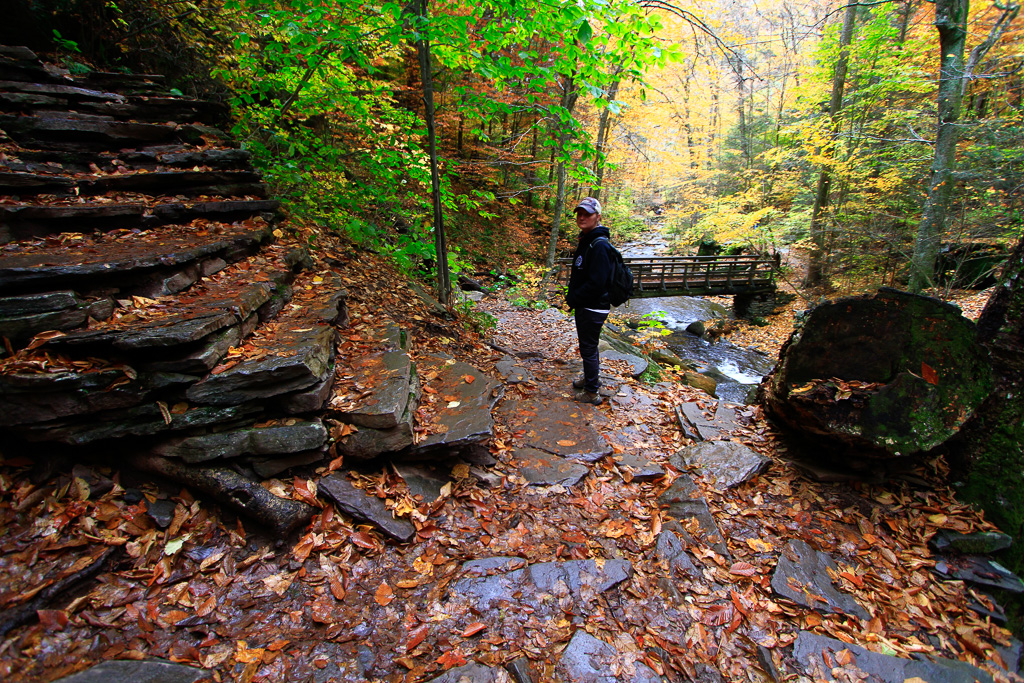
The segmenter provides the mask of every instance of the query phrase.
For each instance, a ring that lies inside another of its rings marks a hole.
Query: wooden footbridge
[[[776,265],[774,261],[754,255],[737,255],[733,256],[680,256],[624,257],[624,261],[634,274],[634,289],[633,298],[651,298],[658,297],[762,294],[775,291],[774,270]],[[559,259],[559,282],[567,283],[572,259]]]

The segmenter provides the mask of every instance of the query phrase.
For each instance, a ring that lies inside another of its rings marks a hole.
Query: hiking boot
[[[574,401],[581,403],[586,403],[594,405],[602,405],[603,399],[599,393],[586,391],[583,391],[579,391],[574,394]]]
[[[585,377],[582,375],[572,381],[572,386],[574,390],[580,391],[585,388]]]

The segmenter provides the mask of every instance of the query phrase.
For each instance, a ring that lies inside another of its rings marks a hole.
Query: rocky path
[[[1015,677],[1020,653],[987,589],[1023,587],[984,559],[984,552],[1006,540],[940,486],[941,463],[925,463],[902,482],[823,483],[809,478],[756,408],[727,405],[667,374],[655,385],[637,381],[649,361],[619,343],[604,354],[604,406],[573,404],[569,384],[578,373],[571,320],[556,310],[519,309],[493,297],[480,303],[499,323],[484,339],[371,252],[276,221],[244,154],[216,131],[217,106],[160,95],[158,78],[97,75],[72,83],[16,48],[0,52],[2,118],[0,328],[10,344],[2,359],[0,497],[0,674],[4,680],[325,681],[676,681],[863,680],[861,669],[882,680],[1003,680]]]

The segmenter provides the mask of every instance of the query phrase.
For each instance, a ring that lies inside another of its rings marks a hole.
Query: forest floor
[[[572,404],[569,384],[578,371],[572,319],[559,313],[515,307],[499,294],[480,305],[500,322],[485,338],[456,320],[433,320],[383,259],[361,253],[360,268],[343,273],[351,290],[352,339],[358,338],[360,321],[387,315],[412,333],[415,357],[446,354],[491,374],[502,355],[487,342],[525,354],[527,381],[509,386],[493,412],[496,423],[490,451],[497,461],[481,479],[462,461],[436,461],[447,481],[434,501],[417,499],[389,461],[351,471],[341,459],[289,479],[267,483],[273,491],[315,504],[321,512],[297,538],[275,539],[189,492],[110,467],[83,463],[47,470],[35,459],[15,455],[0,459],[0,626],[12,626],[0,639],[0,678],[6,681],[53,680],[103,660],[157,657],[202,668],[214,681],[426,681],[467,662],[497,665],[526,656],[536,681],[560,680],[555,665],[574,632],[586,631],[617,649],[621,671],[640,661],[672,680],[694,680],[712,670],[726,681],[770,681],[759,646],[783,672],[792,671],[787,648],[801,631],[812,631],[887,654],[933,653],[985,666],[1002,680],[996,647],[1008,645],[1010,634],[968,607],[988,599],[962,582],[938,580],[927,541],[938,530],[972,531],[992,528],[974,510],[954,500],[941,459],[922,462],[892,478],[826,483],[812,479],[794,456],[807,456],[753,407],[741,408],[742,421],[729,436],[771,460],[766,472],[727,491],[673,466],[672,456],[687,443],[673,409],[687,401],[713,413],[716,399],[679,383],[642,384],[613,362],[606,370],[615,378],[611,399],[599,407]],[[537,602],[492,609],[451,589],[469,560],[509,556],[531,565],[579,560],[628,561],[633,575],[615,591],[581,594],[557,588]],[[822,613],[778,597],[769,584],[784,545],[799,538],[832,555],[841,569],[834,582],[871,612],[870,620]],[[523,477],[523,450],[531,441],[529,419],[562,410],[564,427],[593,430],[613,453],[589,464],[579,484],[534,486]],[[655,550],[668,519],[658,496],[684,473],[694,476],[729,546],[725,557],[693,526],[688,551],[698,570],[674,574]],[[338,470],[418,528],[414,542],[396,545],[373,528],[353,522],[315,495],[319,479]],[[791,329],[796,302],[763,327],[740,325],[730,340],[775,353]],[[631,455],[652,461],[665,476],[641,482],[621,458]],[[351,257],[337,244],[320,250],[322,259]],[[61,578],[77,574],[84,580],[60,592]],[[153,514],[157,501],[170,502],[167,520]]]

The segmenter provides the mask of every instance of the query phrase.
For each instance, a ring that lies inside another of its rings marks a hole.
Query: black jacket
[[[581,233],[577,247],[574,254],[566,298],[567,305],[571,308],[586,308],[606,310],[611,308],[608,292],[613,272],[611,245],[607,240],[610,236],[609,229],[600,224],[588,233]],[[599,236],[607,239],[593,243]]]

